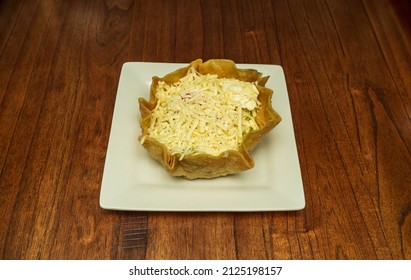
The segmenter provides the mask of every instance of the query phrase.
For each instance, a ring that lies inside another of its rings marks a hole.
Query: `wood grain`
[[[130,0],[84,1],[22,1],[4,0],[0,5],[0,259],[411,259],[411,99],[411,27],[409,17],[411,6],[406,0],[356,1],[317,0],[201,1],[134,1]],[[189,62],[197,58],[228,58],[240,63],[282,64],[286,77],[306,198],[306,209],[295,212],[227,213],[204,213],[122,212],[102,210],[98,205],[100,188],[121,64],[128,61]],[[122,222],[140,215],[148,218],[147,247],[121,249]]]

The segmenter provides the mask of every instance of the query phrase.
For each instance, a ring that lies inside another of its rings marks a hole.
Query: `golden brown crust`
[[[153,77],[150,92],[150,98],[147,102],[144,98],[139,98],[139,102],[141,115],[140,125],[142,129],[142,134],[139,138],[145,137],[143,144],[153,158],[162,164],[171,175],[184,177],[188,179],[207,178],[212,178],[235,174],[250,169],[254,166],[254,162],[250,154],[264,136],[276,126],[282,120],[271,104],[272,90],[264,87],[269,77],[262,77],[262,74],[255,70],[251,69],[238,69],[233,61],[221,59],[212,59],[203,63],[201,59],[197,59],[191,63],[186,67],[179,69],[161,78],[157,77]],[[156,140],[146,135],[151,122],[151,113],[157,103],[157,99],[155,95],[156,89],[158,85],[158,81],[163,81],[169,84],[174,83],[186,75],[189,68],[193,67],[202,74],[216,74],[220,78],[235,78],[242,81],[253,82],[257,82],[259,93],[258,99],[262,103],[257,111],[256,121],[260,129],[251,132],[246,135],[242,144],[238,150],[230,150],[217,156],[205,154],[195,155],[187,155],[180,161],[180,154],[171,155],[167,147]]]

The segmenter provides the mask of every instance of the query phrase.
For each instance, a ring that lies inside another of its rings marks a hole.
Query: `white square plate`
[[[139,143],[137,139],[141,132],[139,124],[140,115],[138,101],[139,96],[148,99],[152,76],[162,76],[188,64],[130,62],[124,64],[120,76],[102,182],[100,198],[100,206],[105,209],[120,210],[149,211],[225,211],[229,212],[240,211],[282,211],[299,210],[305,208],[305,200],[288,96],[284,74],[281,65],[238,64],[238,68],[253,68],[270,77],[266,86],[274,91],[272,100],[274,109],[283,117],[281,123],[269,133],[252,153],[255,163],[255,168],[239,174],[220,178],[191,180],[173,177],[158,163],[150,157],[148,153]]]

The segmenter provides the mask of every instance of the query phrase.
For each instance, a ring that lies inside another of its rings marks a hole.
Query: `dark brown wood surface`
[[[0,259],[411,259],[411,40],[410,1],[358,0],[194,1],[133,1],[129,0],[81,1],[2,0],[0,7]],[[295,212],[232,213],[202,213],[122,212],[102,210],[99,206],[99,195],[119,75],[123,63],[129,61],[172,62],[189,62],[197,58],[227,58],[239,63],[281,64],[286,76],[306,199],[306,209]],[[146,247],[123,248],[124,222],[137,216],[147,219]]]

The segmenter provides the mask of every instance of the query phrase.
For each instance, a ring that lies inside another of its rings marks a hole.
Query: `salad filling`
[[[220,78],[216,75],[198,73],[192,66],[186,75],[177,82],[171,85],[159,80],[156,92],[157,104],[151,115],[151,122],[147,135],[140,140],[142,144],[147,136],[155,139],[167,147],[172,155],[180,154],[179,161],[187,155],[208,154],[217,156],[229,150],[238,150],[246,134],[251,131],[259,129],[255,120],[256,112],[260,105],[258,98],[259,92],[255,83],[246,82],[231,78]]]

